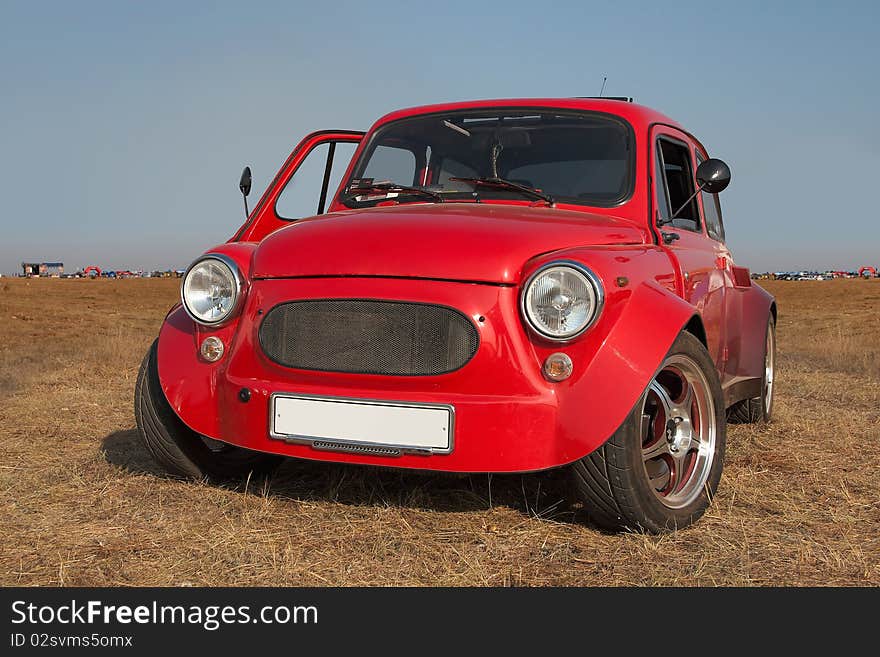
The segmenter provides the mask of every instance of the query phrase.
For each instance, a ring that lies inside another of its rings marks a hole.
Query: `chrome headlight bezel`
[[[187,269],[181,281],[180,296],[182,305],[188,316],[196,322],[204,326],[216,327],[225,324],[237,315],[240,309],[244,298],[245,284],[238,266],[232,258],[223,254],[209,253],[195,260]],[[201,317],[191,309],[186,297],[187,282],[192,271],[201,264],[211,260],[219,262],[229,273],[229,278],[234,294],[229,309],[223,316],[213,320],[208,320]]]
[[[568,342],[578,337],[594,325],[601,315],[604,305],[605,295],[602,283],[598,276],[587,267],[577,262],[569,260],[555,260],[547,263],[538,268],[528,279],[521,292],[520,299],[520,311],[526,326],[543,339],[559,343]],[[592,288],[594,296],[593,309],[585,323],[574,331],[564,334],[556,335],[545,330],[533,317],[532,311],[528,304],[529,293],[533,285],[543,275],[547,274],[549,269],[566,268],[571,270],[577,275],[583,278],[587,285]]]

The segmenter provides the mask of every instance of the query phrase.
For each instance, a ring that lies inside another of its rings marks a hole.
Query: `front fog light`
[[[548,380],[556,382],[563,381],[571,376],[573,369],[573,363],[569,356],[563,353],[553,353],[545,361],[542,369],[545,376]]]
[[[216,362],[223,356],[224,350],[224,344],[219,338],[212,336],[207,338],[201,343],[200,352],[202,358],[209,362]]]

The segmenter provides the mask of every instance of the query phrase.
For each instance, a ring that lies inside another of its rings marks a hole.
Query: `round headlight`
[[[207,256],[195,262],[185,274],[181,290],[182,302],[187,312],[195,321],[208,325],[218,324],[229,318],[237,306],[241,295],[241,279],[234,261],[223,255],[217,254]]]
[[[603,301],[602,286],[597,277],[586,268],[574,263],[557,262],[549,264],[535,273],[525,287],[522,299],[523,314],[531,327],[542,336],[555,340],[566,340],[574,337],[586,330],[598,317]]]

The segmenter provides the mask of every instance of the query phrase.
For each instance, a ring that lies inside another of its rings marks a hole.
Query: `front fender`
[[[169,310],[161,328],[157,348],[157,361],[160,383],[167,400],[181,420],[194,431],[203,435],[217,437],[221,435],[219,406],[222,402],[218,393],[227,362],[227,358],[216,364],[204,361],[198,355],[199,345],[204,337],[211,335],[219,337],[226,345],[231,345],[237,330],[240,316],[219,327],[205,327],[194,322],[179,302]],[[238,267],[245,284],[242,294],[248,295],[251,264],[257,244],[249,242],[229,243],[220,244],[203,254],[222,254],[231,258]]]
[[[674,341],[695,315],[695,308],[654,281],[643,281],[632,290],[631,294],[619,309],[619,315],[581,377],[567,390],[559,391],[559,411],[562,425],[576,447],[570,454],[570,462],[591,452],[608,440],[623,422],[652,380]]]
[[[200,331],[197,325],[188,315],[179,303],[169,312],[160,331],[157,348],[157,362],[160,384],[167,400],[180,419],[195,432],[207,436],[219,436],[219,412],[205,412],[209,409],[216,410],[218,405],[218,377],[223,365],[208,363],[197,357]],[[229,327],[223,331],[232,333]]]

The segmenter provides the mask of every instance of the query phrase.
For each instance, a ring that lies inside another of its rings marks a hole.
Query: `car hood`
[[[332,276],[380,276],[473,281],[503,284],[518,283],[524,263],[535,256],[565,248],[594,245],[638,244],[646,242],[647,232],[630,221],[606,215],[544,207],[467,203],[445,203],[381,207],[334,213],[299,221],[266,237],[255,252],[251,273],[252,278]]]

